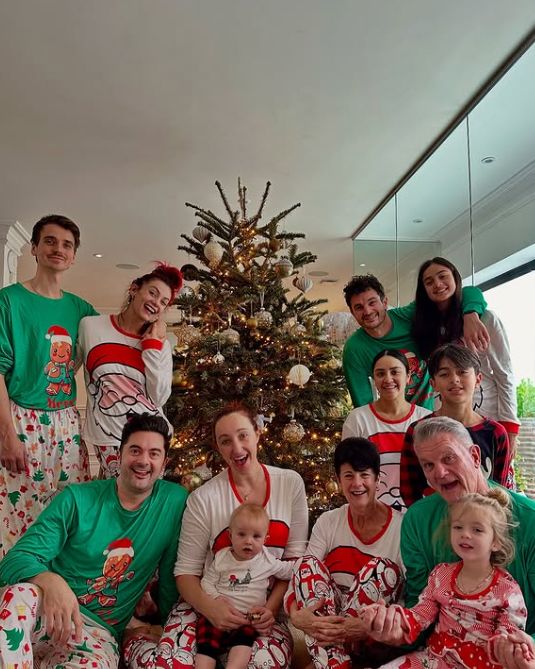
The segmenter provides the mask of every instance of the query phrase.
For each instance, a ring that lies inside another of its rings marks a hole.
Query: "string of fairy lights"
[[[176,301],[181,315],[172,330],[176,338],[172,396],[166,409],[175,430],[171,453],[170,474],[191,489],[200,485],[222,467],[212,447],[209,431],[211,415],[229,399],[245,399],[258,409],[261,432],[259,457],[268,463],[297,470],[304,478],[312,513],[318,513],[338,501],[338,487],[331,468],[332,451],[340,437],[342,420],[349,406],[340,363],[340,351],[329,340],[322,321],[324,299],[309,300],[304,295],[313,288],[313,282],[306,273],[306,267],[317,259],[312,253],[299,251],[296,241],[305,235],[281,230],[282,221],[300,205],[296,204],[263,223],[263,211],[270,189],[268,181],[257,212],[251,216],[247,212],[247,189],[238,182],[238,209],[232,210],[220,183],[216,182],[226,213],[226,220],[209,210],[187,203],[196,212],[197,224],[190,235],[181,235],[186,243],[179,246],[192,259],[182,269],[187,284]]]

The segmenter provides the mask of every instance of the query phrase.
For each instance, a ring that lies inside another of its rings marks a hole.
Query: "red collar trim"
[[[386,507],[388,514],[387,519],[384,525],[376,535],[371,538],[367,540],[363,539],[358,530],[354,526],[350,507],[348,504],[348,523],[350,528],[352,532],[357,538],[361,542],[366,545],[370,545],[374,543],[380,539],[385,533],[389,526],[393,516],[393,512],[391,506],[383,505]]]

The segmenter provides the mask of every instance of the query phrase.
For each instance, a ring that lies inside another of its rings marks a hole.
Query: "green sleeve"
[[[178,599],[178,591],[176,585],[176,580],[173,573],[177,556],[178,542],[182,523],[182,519],[186,504],[187,493],[185,489],[179,488],[181,496],[177,504],[175,527],[174,528],[173,540],[169,543],[160,560],[159,567],[158,594],[158,605],[162,623],[164,624],[173,605]]]
[[[474,286],[467,286],[462,289],[462,308],[463,314],[474,312],[481,316],[487,308],[487,303],[480,289]]]
[[[427,585],[429,575],[434,565],[429,564],[429,559],[432,555],[431,545],[425,545],[420,536],[421,522],[419,522],[419,514],[415,512],[415,508],[411,507],[404,516],[401,528],[401,550],[402,560],[406,570],[405,603],[406,608],[411,608],[417,603],[419,595]]]
[[[389,310],[389,313],[393,313],[400,319],[408,322],[412,325],[415,316],[416,308],[415,302],[414,301],[402,307],[396,307]]]
[[[39,516],[26,532],[8,552],[0,564],[0,585],[10,585],[15,583],[27,581],[31,578],[46,571],[51,571],[50,564],[61,552],[68,538],[70,528],[74,521],[76,510],[72,493],[67,489],[52,500],[50,504]]]
[[[352,400],[353,406],[357,407],[365,405],[373,401],[373,397],[369,379],[364,367],[360,362],[356,353],[354,340],[350,338],[346,343],[343,350],[343,368],[347,386]]]
[[[8,302],[3,295],[0,299],[0,374],[5,376],[11,369],[14,363],[14,355],[12,343],[12,331],[11,316]]]

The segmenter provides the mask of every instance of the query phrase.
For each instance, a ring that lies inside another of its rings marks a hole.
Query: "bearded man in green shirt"
[[[0,598],[0,656],[7,666],[31,666],[34,659],[39,661],[41,669],[51,669],[59,666],[116,669],[119,658],[118,645],[125,627],[156,569],[159,573],[157,600],[162,622],[178,597],[173,572],[181,524],[187,493],[180,485],[160,480],[165,467],[170,438],[166,421],[160,416],[134,415],[126,424],[122,434],[119,477],[70,486],[56,497],[0,563],[0,586],[8,585]]]

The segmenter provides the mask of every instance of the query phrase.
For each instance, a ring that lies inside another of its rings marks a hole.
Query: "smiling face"
[[[439,393],[441,397],[443,405],[462,405],[467,404],[471,406],[474,391],[481,381],[481,373],[476,374],[474,367],[461,368],[448,358],[443,357],[439,364],[436,372],[432,378],[431,383],[435,391]]]
[[[265,541],[268,529],[269,521],[267,518],[255,517],[248,513],[244,512],[235,517],[229,529],[232,546],[232,550],[234,557],[239,560],[248,560],[260,553]]]
[[[217,448],[226,464],[236,473],[246,473],[258,464],[257,456],[258,430],[247,415],[239,411],[237,411],[224,416],[217,421],[214,430]]]
[[[145,322],[152,322],[156,321],[169,305],[172,297],[172,292],[169,286],[159,279],[154,278],[144,282],[140,287],[133,283],[130,288],[130,294],[132,298],[128,308],[141,320]]]
[[[405,391],[409,377],[405,367],[399,359],[386,355],[378,359],[373,370],[373,379],[378,392],[381,398],[389,400],[394,400],[400,397],[405,397]]]
[[[427,480],[432,488],[436,491],[449,503],[455,502],[467,493],[474,492],[482,492],[479,489],[481,481],[480,467],[480,450],[475,444],[469,447],[460,443],[453,433],[442,432],[426,440],[415,442],[414,449]]]
[[[353,469],[351,465],[346,463],[341,466],[338,478],[342,493],[350,506],[351,510],[357,513],[363,513],[370,506],[375,505],[378,486],[378,479],[372,469],[366,469],[362,471],[357,471]]]
[[[451,522],[450,540],[454,551],[464,562],[485,563],[489,561],[491,552],[497,550],[500,546],[495,537],[494,531],[489,518],[489,511],[476,506],[472,506],[459,511],[453,511]]]
[[[39,239],[38,244],[32,244],[31,253],[36,259],[39,269],[52,272],[62,272],[66,270],[73,264],[75,256],[75,240],[72,232],[56,224],[48,223],[42,227]]]
[[[456,285],[454,276],[451,270],[445,266],[433,263],[425,270],[422,276],[422,281],[426,292],[430,300],[436,304],[439,309],[446,306],[451,298],[455,293],[456,289]]]
[[[351,297],[350,304],[350,311],[357,322],[363,329],[372,334],[384,327],[387,317],[387,298],[381,299],[378,293],[374,289],[369,289]]]
[[[163,472],[166,462],[166,458],[163,435],[155,432],[142,431],[132,433],[125,444],[121,447],[118,486],[120,493],[124,492],[127,497],[146,497],[151,494],[155,482]]]

